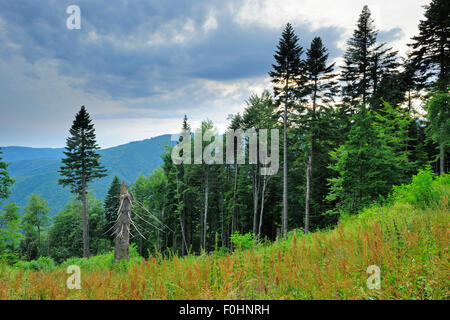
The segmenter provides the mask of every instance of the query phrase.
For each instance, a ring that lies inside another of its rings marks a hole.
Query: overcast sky
[[[103,148],[179,131],[183,115],[187,114],[192,126],[197,127],[203,119],[210,118],[222,132],[227,126],[227,115],[243,111],[246,99],[253,93],[261,93],[264,88],[271,89],[267,74],[273,62],[273,54],[283,28],[288,21],[292,23],[303,47],[307,47],[314,36],[321,36],[333,59],[339,58],[345,49],[345,42],[351,35],[364,4],[368,4],[380,32],[379,39],[389,43],[403,55],[410,37],[416,34],[419,20],[423,18],[423,6],[431,1],[424,0],[289,0],[209,1],[89,0],[1,0],[0,6],[0,146],[63,147],[75,114],[84,104],[94,121],[99,144]],[[66,28],[67,7],[74,4],[81,8],[81,30],[70,30]]]

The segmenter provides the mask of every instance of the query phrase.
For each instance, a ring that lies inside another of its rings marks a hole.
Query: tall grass
[[[133,253],[128,264],[113,266],[111,254],[85,259],[71,259],[60,266],[39,270],[21,267],[0,266],[0,299],[450,299],[450,270],[448,250],[449,236],[449,214],[448,199],[450,192],[449,175],[436,178],[428,171],[418,173],[411,185],[396,188],[385,207],[375,205],[354,216],[344,216],[335,229],[304,235],[300,232],[291,232],[288,237],[270,244],[247,250],[239,250],[231,254],[216,253],[180,258],[176,256],[166,257],[160,255],[144,260]],[[81,268],[82,290],[70,290],[66,288],[66,266],[77,263]],[[369,275],[366,271],[369,265],[378,265],[381,270],[381,289],[368,290],[366,282]]]

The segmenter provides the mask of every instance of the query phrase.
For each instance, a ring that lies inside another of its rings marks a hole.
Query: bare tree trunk
[[[443,175],[445,172],[445,150],[444,145],[445,144],[441,143],[440,148],[440,175]],[[441,133],[443,136],[444,132],[444,123],[442,123],[441,126]]]
[[[166,191],[164,194],[164,199],[162,211],[162,222],[165,223],[165,210],[167,198],[168,180],[167,176],[166,179]],[[163,249],[167,249],[168,245],[168,232],[165,228],[164,230],[163,237],[164,243],[163,241],[165,248]]]
[[[118,218],[116,234],[115,245],[114,261],[117,265],[121,260],[129,261],[129,244],[130,236],[131,214],[131,205],[132,197],[128,190],[127,184],[123,183],[121,187],[120,198],[121,202],[120,206],[120,210],[118,214]]]
[[[221,225],[221,245],[222,247],[225,246],[225,231],[224,226],[225,222],[224,205],[224,195],[221,191],[220,203],[220,207]]]
[[[260,215],[258,231],[258,236],[262,235],[261,234],[263,218],[264,206],[265,196],[265,192],[266,188],[269,178],[265,175],[264,174],[263,182],[263,186],[261,198],[261,204]]]
[[[284,143],[283,162],[283,201],[282,230],[282,234],[283,238],[287,233],[288,225],[288,192],[287,187],[288,189],[287,182],[287,101],[284,105],[284,140],[283,145]]]
[[[310,216],[310,208],[311,186],[312,175],[313,163],[313,155],[314,133],[314,124],[316,107],[317,91],[317,78],[314,79],[314,84],[312,112],[310,126],[310,141],[308,162],[307,166],[306,175],[306,184],[305,207],[305,214],[304,229],[306,235],[309,232]]]
[[[182,237],[181,251],[181,255],[184,256],[185,254],[185,247],[187,252],[188,250],[185,237],[184,218],[184,201],[183,203],[183,209],[181,210],[179,218],[180,222],[181,231]],[[179,187],[178,171],[178,168],[177,167],[176,178],[177,193],[178,203],[179,208],[181,204],[180,202]]]
[[[237,191],[237,183],[238,177],[239,167],[235,158],[235,168],[234,183],[233,202],[233,210],[232,217],[231,230],[231,234],[233,234],[237,229],[237,220],[236,222],[237,216],[237,209],[236,205]],[[232,247],[232,242],[231,244],[231,249]]]
[[[309,227],[310,207],[310,198],[311,182],[312,170],[313,152],[312,143],[312,139],[311,137],[310,146],[310,151],[306,173],[306,187],[305,208],[305,221],[304,230],[306,235],[309,231]]]
[[[38,257],[40,257],[41,253],[41,236],[40,227],[40,223],[38,222],[39,223],[37,227],[38,227]]]
[[[207,224],[207,220],[208,206],[209,186],[209,167],[210,166],[206,165],[205,176],[205,203],[204,214],[203,233],[203,249],[207,250],[206,249],[206,244]]]
[[[253,167],[253,212],[253,232],[256,236],[257,233],[258,227],[258,217],[259,189],[260,180],[258,174],[258,165],[254,166]]]
[[[86,187],[86,183],[84,179],[83,178],[82,187],[82,196],[83,216],[83,255],[85,258],[89,258],[90,254],[89,241],[89,230],[87,214],[87,206]]]

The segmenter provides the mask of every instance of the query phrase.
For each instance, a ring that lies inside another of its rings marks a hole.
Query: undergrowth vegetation
[[[278,240],[270,244],[258,244],[251,235],[234,235],[235,252],[230,254],[218,248],[214,253],[186,257],[155,255],[146,260],[140,257],[133,246],[130,251],[130,262],[114,265],[112,253],[89,258],[72,258],[57,267],[50,258],[42,257],[35,261],[12,264],[0,263],[0,299],[450,299],[450,269],[448,252],[449,234],[449,212],[450,178],[447,174],[436,178],[428,169],[417,174],[410,185],[397,186],[384,205],[375,204],[356,215],[342,215],[338,225],[332,230],[321,231],[305,235],[299,230],[291,231],[286,238]],[[69,265],[78,265],[81,269],[81,290],[69,290],[66,286],[68,275],[65,271]],[[367,267],[377,265],[381,271],[381,289],[369,289],[366,284],[368,278]]]

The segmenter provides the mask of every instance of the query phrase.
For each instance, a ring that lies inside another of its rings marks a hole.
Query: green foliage
[[[326,107],[330,107],[330,106],[337,94],[338,88],[335,79],[337,75],[333,73],[334,64],[327,65],[329,56],[327,48],[325,48],[320,37],[317,37],[312,40],[310,47],[306,52],[305,69],[309,81],[305,86],[306,93],[310,95],[311,103],[313,106],[309,108],[309,112],[313,113]],[[312,120],[314,120],[314,113],[312,115]]]
[[[377,44],[377,32],[367,4],[363,9],[358,20],[357,27],[354,31],[352,38],[347,43],[347,49],[344,55],[344,64],[342,67],[343,71],[340,79],[345,82],[343,89],[344,102],[351,103],[353,107],[369,102],[372,95],[375,95],[378,89],[378,84],[385,74],[389,73],[399,65],[396,62],[396,52],[392,52],[392,48],[385,48],[385,43]]]
[[[166,177],[164,171],[161,167],[157,167],[148,178],[140,175],[130,187],[136,202],[139,202],[133,208],[135,224],[141,231],[146,230],[145,235],[146,239],[142,239],[141,237],[136,237],[131,240],[137,247],[139,252],[144,256],[150,252],[155,252],[161,248],[161,238],[162,234],[160,231],[163,226],[156,219],[162,221],[166,203]],[[155,217],[150,216],[147,211],[151,212]],[[141,207],[142,205],[146,210]]]
[[[82,206],[79,200],[74,199],[66,205],[65,209],[59,212],[53,219],[53,224],[49,230],[50,252],[51,257],[59,263],[71,257],[83,255],[82,226],[80,219],[80,214]],[[111,246],[110,242],[104,234],[106,225],[106,221],[101,201],[95,198],[90,194],[88,197],[87,208],[88,206],[88,216],[90,223],[90,249],[95,254],[100,254],[109,251]]]
[[[90,257],[89,230],[89,222],[87,216],[86,199],[87,189],[90,182],[95,179],[107,176],[105,168],[100,165],[99,161],[100,155],[95,151],[99,149],[97,144],[94,126],[91,122],[91,118],[83,105],[80,110],[76,115],[70,131],[70,136],[67,140],[66,150],[64,153],[66,157],[62,159],[62,165],[59,171],[62,178],[58,182],[64,186],[69,186],[72,193],[76,194],[83,204],[82,218],[83,224],[83,253],[85,257]]]
[[[129,254],[129,261],[127,262],[123,260],[118,264],[114,264],[114,250],[107,253],[101,254],[87,258],[79,258],[73,257],[68,259],[61,264],[62,268],[66,268],[71,265],[75,265],[79,266],[82,270],[86,271],[103,270],[126,271],[129,267],[137,264],[143,260],[139,253],[135,244],[131,244]]]
[[[9,165],[2,161],[1,152],[1,148],[0,151],[0,200],[3,199],[8,198],[8,197],[10,193],[10,187],[13,185],[15,181],[11,178],[9,177],[7,169],[8,166]]]
[[[427,113],[427,117],[430,123],[429,129],[432,137],[439,145],[450,146],[450,94],[446,92],[441,92],[437,91],[432,94],[431,99],[427,103],[425,107]]]
[[[112,229],[116,221],[120,203],[120,192],[121,184],[118,176],[116,174],[112,181],[105,199],[104,206],[105,217],[106,219],[105,233],[107,233],[111,241],[112,245],[114,237],[112,234],[114,230]]]
[[[252,233],[247,233],[242,235],[237,231],[231,235],[231,240],[235,249],[235,250],[239,251],[252,249],[256,247],[258,243],[256,238],[254,234]]]
[[[409,185],[394,186],[392,194],[390,197],[391,202],[397,201],[404,202],[418,207],[423,209],[431,207],[434,207],[442,202],[443,197],[450,198],[450,175],[446,174],[437,177],[429,167],[421,170],[412,179],[412,183],[408,184]]]
[[[42,256],[37,259],[38,260],[33,260],[28,262],[22,261],[16,262],[15,266],[23,270],[36,271],[50,272],[51,271],[55,268],[55,263],[53,259],[49,257]]]
[[[16,252],[23,237],[21,231],[22,224],[20,224],[19,209],[15,203],[10,203],[12,204],[5,205],[4,209],[0,211],[0,253],[9,254],[17,256]]]
[[[277,46],[277,50],[274,56],[276,63],[272,65],[273,69],[269,74],[272,80],[271,80],[274,85],[274,93],[275,97],[279,97],[281,101],[289,102],[294,99],[296,92],[297,84],[304,80],[302,70],[303,65],[301,60],[301,56],[303,52],[303,48],[299,45],[299,39],[290,23],[288,23],[282,33],[281,37]]]
[[[444,160],[446,151],[450,146],[450,94],[447,92],[440,92],[438,91],[431,94],[431,99],[427,103],[425,107],[427,113],[427,117],[430,124],[427,132],[433,141],[437,143],[440,149],[439,157],[442,158],[441,161],[440,172],[445,173],[445,165]]]
[[[22,219],[22,222],[26,230],[32,230],[38,232],[43,231],[45,227],[49,226],[49,219],[48,214],[50,210],[47,203],[40,195],[32,194],[29,198],[27,205],[24,210],[24,215]]]
[[[28,260],[39,257],[43,252],[43,235],[50,224],[50,221],[48,215],[50,210],[47,203],[40,195],[32,194],[29,198],[27,205],[24,209],[24,215],[21,222],[25,231],[25,239],[23,244]]]
[[[448,90],[450,78],[450,42],[448,41],[449,33],[449,24],[450,6],[448,0],[433,0],[425,6],[425,19],[420,21],[419,26],[419,35],[412,38],[413,42],[411,46],[413,50],[412,56],[417,65],[417,71],[425,76],[425,80],[431,80],[431,85],[437,89],[444,91]]]
[[[356,213],[358,210],[376,200],[381,196],[387,196],[393,185],[403,183],[407,178],[405,173],[409,168],[408,158],[402,149],[396,148],[403,143],[402,131],[397,127],[391,127],[389,118],[379,115],[377,123],[371,113],[363,106],[354,118],[354,122],[349,134],[348,141],[331,153],[334,163],[329,167],[340,175],[335,178],[331,178],[331,192],[326,198],[331,201],[337,201],[337,207],[340,212]]]
[[[5,251],[7,252],[4,252],[0,253],[0,264],[12,265],[16,264],[19,260],[17,253],[15,252]]]
[[[139,255],[134,245],[130,249],[130,262],[122,262],[118,265],[113,265],[113,252],[89,258],[72,258],[57,267],[52,260],[45,257],[29,262],[18,262],[14,266],[0,265],[0,298],[33,298],[50,299],[57,292],[59,297],[85,299],[113,299],[122,298],[145,299],[275,299],[288,298],[335,299],[337,294],[339,299],[445,299],[448,293],[446,284],[447,274],[446,254],[448,247],[445,236],[449,218],[448,211],[449,179],[447,175],[435,178],[429,169],[420,172],[409,186],[401,186],[401,192],[393,195],[393,202],[383,206],[374,205],[363,209],[359,215],[342,215],[338,226],[333,229],[303,235],[301,230],[293,230],[284,238],[264,246],[249,245],[254,238],[251,234],[235,236],[236,246],[241,248],[231,255],[214,253],[209,255],[178,257],[173,255],[152,257],[145,261]],[[70,265],[81,266],[83,280],[86,284],[81,291],[72,291],[65,288],[66,275],[65,270]],[[367,266],[374,264],[380,266],[382,274],[382,290],[376,291],[366,289]],[[407,193],[416,194],[413,202],[430,193],[437,193],[429,199],[439,199],[431,209],[422,210],[404,197]],[[150,282],[152,290],[129,290],[147,286]],[[324,277],[331,281],[323,281]]]
[[[77,194],[80,198],[85,194],[87,185],[94,179],[105,177],[106,170],[100,165],[99,161],[100,155],[95,151],[99,148],[96,142],[95,130],[89,115],[83,105],[77,114],[70,130],[71,135],[67,140],[66,150],[64,153],[66,157],[61,160],[63,164],[59,172],[62,177],[58,182],[64,186],[70,186],[71,192]]]

